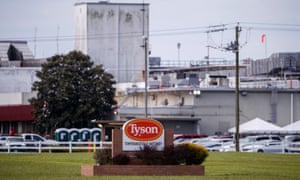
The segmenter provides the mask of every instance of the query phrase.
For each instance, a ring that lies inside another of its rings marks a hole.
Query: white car
[[[296,152],[300,153],[300,137],[299,135],[297,136],[287,136],[284,141],[285,145],[285,151],[288,152]]]
[[[260,143],[244,145],[242,148],[242,151],[245,152],[258,152],[275,153],[281,153],[285,152],[285,147],[283,142],[279,141],[269,141],[271,142],[264,143]]]
[[[32,143],[36,145],[37,146],[40,142],[42,146],[54,146],[58,144],[58,142],[54,140],[48,139],[45,138],[37,134],[25,133],[21,134],[22,138],[23,136],[24,141],[28,143],[29,142],[34,142]]]
[[[1,136],[0,139],[0,150],[3,151],[10,152],[14,152],[25,151],[26,149],[26,144],[21,136]]]
[[[280,136],[276,135],[257,135],[255,136],[249,136],[242,138],[239,139],[239,147],[240,151],[248,150],[250,146],[259,146],[260,144],[263,145],[267,143],[274,142],[272,141],[281,142],[281,140]],[[229,143],[223,146],[222,150],[221,151],[225,152],[229,152],[236,151],[236,145],[234,141],[233,143]]]
[[[233,143],[233,139],[231,138],[223,138],[212,136],[211,137],[201,138],[193,139],[189,142],[194,143],[203,146],[209,151],[223,151],[224,147],[225,146],[226,146]]]

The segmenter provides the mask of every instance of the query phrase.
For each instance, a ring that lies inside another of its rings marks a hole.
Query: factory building
[[[103,64],[106,70],[113,75],[117,82],[133,82],[142,81],[143,71],[145,68],[145,53],[147,44],[149,35],[149,4],[136,4],[132,3],[128,4],[122,3],[117,3],[99,2],[97,3],[79,3],[75,4],[75,48],[90,56],[95,65]]]

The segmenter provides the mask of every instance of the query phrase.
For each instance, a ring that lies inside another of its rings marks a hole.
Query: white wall
[[[3,68],[3,66],[0,70],[0,93],[6,93],[25,92],[31,92],[31,90],[33,82],[38,80],[38,79],[35,74],[37,73],[35,72],[42,69],[38,67],[27,68],[23,67],[24,68],[12,67]]]
[[[0,93],[0,105],[9,105],[18,104],[22,104],[22,93]]]
[[[76,38],[75,44],[75,48],[89,55],[96,65],[99,64],[103,64],[105,69],[110,73],[113,74],[117,82],[133,82],[142,81],[142,72],[144,68],[145,56],[145,50],[142,46],[143,44],[143,33],[145,37],[149,37],[149,10],[148,5],[144,5],[146,10],[144,14],[141,10],[144,6],[142,4],[133,4],[101,3],[80,3],[75,5],[75,21],[76,27],[75,31],[76,37],[84,37],[82,38]]]
[[[82,51],[83,53],[87,54],[87,42],[86,40],[87,36],[87,22],[86,24],[87,18],[86,19],[87,11],[87,5],[85,4],[77,4],[79,5],[75,5],[75,11],[74,9],[75,17],[74,16],[75,24],[75,49],[78,50]]]

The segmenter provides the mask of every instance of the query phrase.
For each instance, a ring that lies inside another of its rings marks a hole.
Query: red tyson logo
[[[150,141],[154,140],[158,138],[162,135],[163,131],[163,127],[160,122],[157,121],[152,119],[135,119],[137,120],[133,120],[129,121],[125,124],[123,129],[128,137],[129,138],[133,140],[140,141]]]

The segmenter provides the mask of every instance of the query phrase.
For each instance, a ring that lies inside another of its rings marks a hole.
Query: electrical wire
[[[131,38],[142,37],[142,31],[138,32],[133,32],[111,33],[103,33],[91,34],[83,36],[77,35],[62,35],[58,37],[57,35],[51,36],[46,36],[24,37],[14,37],[0,38],[0,41],[7,40],[7,39],[12,40],[26,40],[30,42],[40,42],[63,41],[68,41],[89,39],[93,40],[102,39],[125,38]],[[214,40],[210,37],[211,40],[216,47],[223,47],[223,35],[224,31],[234,30],[237,23],[230,23],[226,24],[222,24],[207,26],[201,26],[182,28],[151,30],[149,32],[149,37],[166,36],[189,35],[194,34],[221,33],[221,45],[217,46]],[[300,32],[300,24],[286,24],[266,23],[244,22],[240,22],[239,24],[243,29],[247,29],[246,37],[250,31],[285,31]]]

